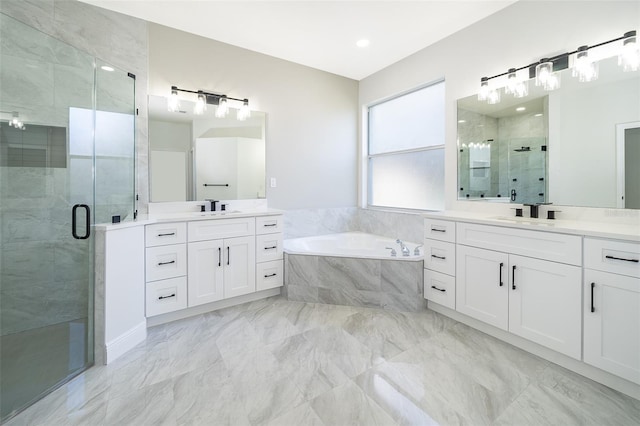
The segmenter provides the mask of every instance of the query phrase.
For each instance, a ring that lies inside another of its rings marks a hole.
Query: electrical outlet
[[[271,177],[273,178],[270,178],[270,187],[272,188],[276,188],[277,184],[276,178],[275,177]]]

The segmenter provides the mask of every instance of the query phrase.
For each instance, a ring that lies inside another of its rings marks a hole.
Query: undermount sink
[[[527,224],[534,225],[541,225],[552,226],[554,221],[549,221],[546,219],[539,218],[521,217],[494,216],[489,219],[501,221],[506,221],[510,222]]]
[[[195,216],[205,217],[208,216],[223,216],[233,214],[243,213],[241,211],[237,210],[231,210],[229,211],[225,211],[205,212],[199,212],[192,214]]]

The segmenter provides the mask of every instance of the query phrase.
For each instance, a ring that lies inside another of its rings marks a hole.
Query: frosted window
[[[369,154],[374,154],[440,145],[444,144],[444,81],[382,103],[369,108]]]
[[[396,98],[369,108],[368,196],[367,204],[371,206],[423,210],[442,210],[444,206],[444,81]]]
[[[444,206],[444,149],[434,149],[430,150],[370,158],[369,165],[370,182],[369,189],[369,203],[376,206],[426,210],[441,210]]]

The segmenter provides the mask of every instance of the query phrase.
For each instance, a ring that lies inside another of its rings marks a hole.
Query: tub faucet
[[[402,255],[405,256],[410,256],[410,251],[408,247],[399,239],[398,240],[397,238],[396,243],[400,244],[401,248]]]
[[[421,244],[417,246],[416,246],[414,250],[414,254],[415,256],[419,256],[420,254],[420,247],[421,247],[425,244]]]
[[[395,249],[391,247],[384,247],[387,249],[391,250],[390,254],[392,257],[396,257],[397,254]]]

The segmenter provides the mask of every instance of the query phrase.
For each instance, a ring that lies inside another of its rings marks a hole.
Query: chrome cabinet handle
[[[218,263],[218,267],[222,266],[221,265],[221,254],[222,250],[221,247],[218,247],[219,254]]]
[[[431,256],[432,258],[436,258],[441,260],[445,260],[447,258],[443,256],[440,256],[432,254]]]
[[[504,263],[501,262],[500,264],[499,273],[499,285],[500,287],[503,286],[503,282],[502,275],[503,271]]]
[[[431,231],[434,232],[441,232],[445,233],[446,231],[445,229],[441,229],[433,228],[432,226]]]
[[[512,268],[512,289],[515,290],[516,290],[515,277],[516,265],[513,265]]]
[[[595,282],[592,282],[591,285],[591,305],[590,310],[592,313],[595,312],[594,301],[594,294]]]
[[[176,235],[176,233],[174,232],[170,233],[167,233],[157,234],[158,237],[171,236]]]
[[[441,289],[433,285],[432,284],[431,288],[441,292],[446,292],[446,289]]]
[[[168,265],[169,264],[173,264],[177,262],[174,260],[171,261],[165,262],[160,262],[159,261],[158,266]]]
[[[266,278],[273,277],[277,275],[276,273],[271,273],[273,274],[265,275],[264,274],[264,278]]]
[[[275,224],[264,224],[263,227],[270,227],[277,226],[277,223],[273,223]]]
[[[227,265],[230,265],[230,248],[231,247],[227,246]]]
[[[264,247],[264,250],[268,250],[277,249],[277,246],[273,246],[269,247]]]

